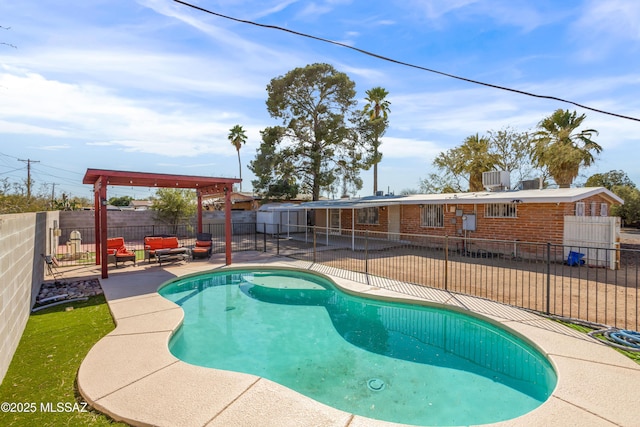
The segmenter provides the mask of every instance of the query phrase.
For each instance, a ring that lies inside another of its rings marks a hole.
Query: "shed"
[[[257,213],[257,232],[275,235],[276,234],[287,234],[304,231],[304,227],[307,223],[306,216],[306,210],[297,204],[289,203],[270,203],[260,207]]]

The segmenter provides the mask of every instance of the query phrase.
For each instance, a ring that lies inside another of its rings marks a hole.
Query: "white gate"
[[[619,265],[619,260],[620,252],[614,249],[619,249],[620,235],[620,217],[577,216],[564,216],[564,233],[563,240],[565,247],[565,259],[571,251],[579,252],[584,254],[584,260],[587,265],[594,266],[603,266],[612,269],[617,269]]]
[[[329,219],[330,217],[329,226],[330,227],[329,232],[331,234],[340,235],[341,233],[340,209],[330,209],[329,212]]]
[[[400,236],[401,226],[400,228],[401,216],[400,205],[390,205],[387,207],[388,211],[388,236],[389,240],[400,240]]]

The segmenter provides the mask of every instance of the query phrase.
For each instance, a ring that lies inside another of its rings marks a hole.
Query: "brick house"
[[[391,234],[400,233],[436,236],[464,236],[469,238],[522,241],[560,244],[564,243],[565,217],[609,217],[612,206],[624,203],[622,199],[604,187],[588,187],[584,188],[543,189],[439,194],[423,194],[403,196],[387,196],[302,203],[301,207],[313,211],[314,222],[317,227],[329,227],[335,233],[352,229]]]

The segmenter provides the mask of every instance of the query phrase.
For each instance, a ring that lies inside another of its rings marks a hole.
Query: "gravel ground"
[[[625,228],[621,230],[620,237],[621,243],[631,245],[638,245],[637,249],[640,249],[640,229]]]
[[[621,246],[635,251],[621,251],[621,268],[617,270],[592,266],[570,266],[562,262],[552,262],[549,267],[544,260],[515,259],[510,257],[463,257],[453,252],[445,262],[442,250],[417,249],[388,244],[372,249],[370,245],[367,261],[363,249],[353,251],[349,248],[319,247],[314,257],[312,248],[305,247],[302,242],[289,241],[280,243],[280,253],[285,256],[341,269],[349,277],[355,272],[369,272],[369,278],[361,274],[372,285],[399,290],[399,282],[405,282],[477,296],[516,306],[556,315],[601,324],[636,330],[640,327],[639,310],[640,300],[640,233],[632,230],[621,235]]]

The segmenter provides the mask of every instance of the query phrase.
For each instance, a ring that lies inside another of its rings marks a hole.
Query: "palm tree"
[[[236,124],[230,131],[228,138],[232,145],[236,148],[238,156],[239,176],[240,180],[242,180],[241,167],[240,153],[240,149],[242,145],[246,143],[247,137],[244,130],[242,126]],[[240,191],[242,191],[242,181],[240,183]]]
[[[592,152],[598,153],[602,152],[602,147],[592,140],[592,136],[599,133],[593,129],[586,129],[576,133],[576,129],[580,126],[587,116],[583,114],[579,116],[573,111],[558,109],[550,116],[542,120],[538,125],[539,131],[535,133],[535,137],[532,149],[532,158],[537,167],[546,167],[549,173],[560,188],[569,188],[574,179],[578,176],[580,166],[588,167],[596,160]]]
[[[385,99],[389,93],[383,87],[375,87],[366,91],[366,99],[367,103],[364,108],[363,114],[368,115],[370,120],[374,125],[374,138],[373,145],[374,151],[373,155],[374,181],[374,188],[373,186],[374,196],[377,192],[377,165],[381,160],[381,154],[378,150],[380,145],[379,138],[384,132],[387,124],[390,102]]]

